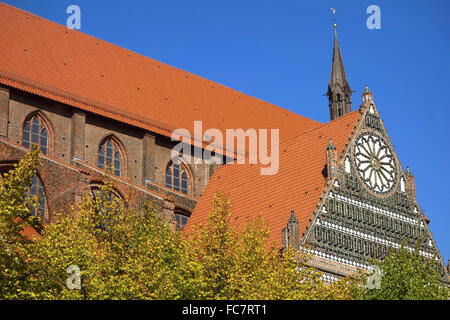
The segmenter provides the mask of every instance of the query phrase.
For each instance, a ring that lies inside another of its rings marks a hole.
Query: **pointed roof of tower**
[[[350,87],[348,83],[346,75],[342,57],[337,37],[336,24],[334,26],[334,43],[332,63],[331,74],[329,85],[331,87],[338,85],[343,89],[346,87],[351,91]]]

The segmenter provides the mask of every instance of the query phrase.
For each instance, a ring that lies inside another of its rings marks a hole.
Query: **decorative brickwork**
[[[318,213],[303,239],[304,243],[311,247],[311,252],[314,256],[331,261],[332,269],[322,263],[318,265],[325,272],[337,274],[336,270],[332,270],[338,264],[355,268],[366,269],[370,268],[371,258],[383,259],[389,252],[391,248],[398,249],[406,238],[406,245],[411,251],[415,248],[417,241],[421,239],[420,253],[430,259],[437,255],[436,266],[441,272],[444,279],[447,271],[422,213],[411,190],[412,175],[408,170],[404,173],[391,145],[383,147],[382,143],[375,139],[370,138],[368,148],[375,150],[380,147],[386,149],[376,152],[382,164],[394,164],[394,168],[381,168],[376,157],[361,161],[367,165],[360,167],[355,160],[361,147],[358,143],[364,137],[375,132],[373,125],[376,124],[377,134],[385,141],[391,141],[373,104],[371,109],[367,107],[363,108],[364,119],[370,118],[370,121],[364,120],[348,144],[348,148],[342,152],[338,166],[337,175],[328,177],[330,188],[326,194],[324,203],[318,207]],[[399,181],[405,178],[409,179],[405,189]],[[389,173],[395,181],[390,182]],[[332,148],[327,147],[327,155]],[[392,156],[392,162],[386,159]],[[376,177],[374,176],[378,169],[379,173]],[[365,178],[370,175],[369,181]]]

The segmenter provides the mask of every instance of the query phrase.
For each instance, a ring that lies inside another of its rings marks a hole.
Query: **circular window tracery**
[[[377,135],[367,132],[360,135],[355,142],[354,151],[354,158],[356,166],[356,169],[362,181],[372,190],[378,193],[383,194],[389,193],[395,185],[397,178],[397,169],[395,159],[392,152],[384,139]]]

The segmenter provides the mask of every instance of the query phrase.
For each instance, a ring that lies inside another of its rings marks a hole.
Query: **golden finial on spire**
[[[331,8],[331,10],[333,14],[333,20],[335,23],[334,22],[333,26],[335,29],[337,27],[335,15],[336,10],[333,8]]]

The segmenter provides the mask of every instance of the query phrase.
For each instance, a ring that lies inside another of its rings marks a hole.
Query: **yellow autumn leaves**
[[[0,180],[0,299],[331,299],[378,298],[367,294],[362,285],[364,277],[354,279],[346,278],[331,284],[323,281],[319,272],[307,266],[308,256],[288,249],[282,252],[269,242],[269,231],[262,218],[247,222],[242,230],[236,230],[231,225],[231,201],[227,196],[220,194],[215,195],[208,221],[187,234],[182,232],[173,233],[166,224],[157,217],[157,210],[150,202],[140,206],[124,202],[114,196],[114,183],[105,176],[105,181],[93,195],[85,194],[82,201],[68,213],[58,214],[54,223],[41,225],[29,213],[29,201],[23,198],[39,164],[39,150],[34,149],[11,171]],[[74,276],[66,272],[69,265],[79,268],[80,289],[70,289],[67,285],[68,278]],[[31,240],[21,234],[25,225],[40,229],[40,238]]]

